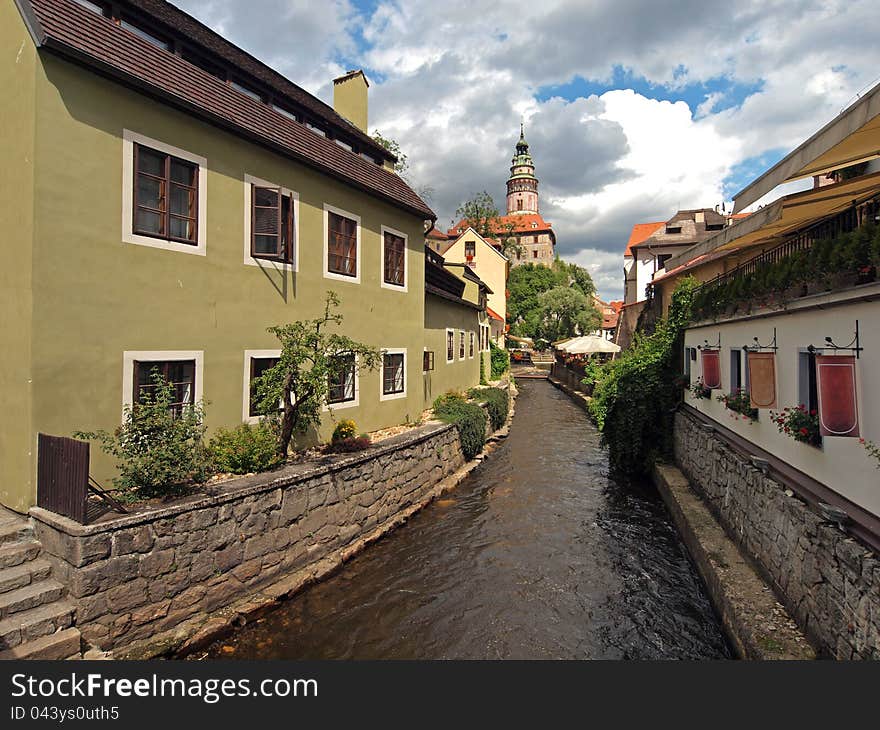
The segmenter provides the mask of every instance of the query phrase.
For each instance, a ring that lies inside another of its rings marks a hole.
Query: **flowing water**
[[[575,404],[546,381],[522,381],[509,438],[455,490],[428,506],[406,524],[360,554],[330,578],[302,592],[274,612],[210,647],[209,658],[359,659],[512,658],[619,659],[660,658],[730,658],[730,653],[710,604],[661,501],[651,487],[619,484],[608,476],[607,457],[594,427]]]

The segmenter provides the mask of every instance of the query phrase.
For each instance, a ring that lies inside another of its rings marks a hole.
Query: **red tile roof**
[[[626,257],[632,256],[631,247],[640,243],[645,240],[661,227],[665,225],[666,221],[659,222],[639,223],[634,225],[627,244],[624,255]]]
[[[493,310],[487,306],[486,310],[490,318],[494,319],[498,321],[504,322],[504,319]]]
[[[540,214],[522,214],[518,215],[510,215],[498,217],[498,224],[492,226],[493,232],[498,233],[506,232],[506,226],[513,224],[513,233],[530,233],[552,231],[552,224],[545,221]],[[449,229],[448,234],[452,236],[457,236],[469,227],[467,220],[462,220]],[[533,227],[533,223],[538,224]]]
[[[278,113],[269,105],[238,92],[224,81],[166,50],[159,48],[92,11],[70,0],[29,0],[40,27],[35,31],[41,45],[71,60],[85,64],[106,75],[217,125],[295,159],[423,218],[436,219],[434,212],[398,175],[341,147],[332,140],[317,135],[305,126]],[[195,46],[208,47],[196,34],[196,26],[210,33],[196,21],[167,3],[156,0],[140,0],[138,7],[147,14],[161,10],[178,23],[177,29],[192,36]],[[311,105],[314,112],[327,118],[327,112],[319,107],[324,104],[300,89],[298,102]],[[237,62],[249,56],[214,34],[217,44],[225,43],[225,52]],[[253,64],[263,65],[251,58]]]
[[[430,239],[437,240],[446,241],[448,238],[447,234],[443,232],[435,227],[425,236]]]

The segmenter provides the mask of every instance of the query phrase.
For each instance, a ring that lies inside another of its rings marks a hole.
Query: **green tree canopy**
[[[597,329],[601,323],[601,316],[590,298],[574,286],[557,286],[538,295],[537,336],[550,342],[575,336],[587,334]]]
[[[488,192],[483,191],[473,195],[471,199],[461,204],[456,211],[456,216],[459,220],[463,220],[483,237],[493,237],[500,224],[500,215],[499,210],[492,197]]]
[[[409,170],[408,158],[406,154],[402,152],[399,143],[394,139],[384,137],[377,128],[372,135],[373,140],[397,157],[397,161],[394,168],[396,173],[401,177],[405,178]]]

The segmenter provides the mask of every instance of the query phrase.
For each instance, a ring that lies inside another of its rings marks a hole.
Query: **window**
[[[406,259],[407,239],[406,235],[398,231],[382,226],[381,230],[382,236],[382,287],[406,291],[406,275],[407,263]]]
[[[149,139],[125,129],[123,135],[123,226],[122,237],[125,242],[203,255],[205,251],[206,160],[202,158],[158,141]]]
[[[706,228],[707,231],[715,231],[722,230],[724,226],[722,223],[717,223],[715,224],[706,224],[705,228]]]
[[[325,277],[358,282],[360,278],[360,267],[358,257],[360,241],[360,218],[325,205],[325,234],[326,238],[325,253]]]
[[[517,210],[522,210],[523,207],[523,203],[521,198],[517,198]]]
[[[447,347],[446,362],[449,363],[454,360],[454,330],[450,329],[446,329],[446,339]]]
[[[692,361],[691,354],[694,348],[688,347],[684,347],[684,376],[687,383],[690,384],[691,382],[691,370],[692,368],[691,363]]]
[[[327,400],[328,404],[353,403],[356,399],[357,394],[356,383],[356,360],[354,354],[336,356],[332,365],[332,371],[328,376],[328,395]]]
[[[539,241],[539,237],[538,235],[534,235],[533,240],[534,243],[538,243]]]
[[[172,386],[174,393],[173,402],[171,409],[175,416],[179,416],[185,406],[190,406],[194,404],[195,382],[195,360],[163,361],[148,361],[134,360],[134,374],[132,404],[142,403],[153,396],[156,389],[154,374],[159,374]]]
[[[475,334],[472,330],[469,333],[469,358],[473,358],[475,353]]]
[[[255,90],[241,83],[234,81],[230,81],[229,84],[233,89],[257,101],[263,102],[262,95]]]
[[[281,106],[275,103],[271,105],[276,112],[289,119],[293,121],[299,121],[296,114]]]
[[[814,353],[806,351],[798,353],[799,360],[798,377],[798,405],[804,405],[810,411],[818,410],[818,393],[816,371],[816,357]]]
[[[732,348],[730,351],[730,392],[734,393],[743,387],[742,374],[742,367],[741,350]]]
[[[198,206],[198,166],[190,162],[139,144],[135,144],[134,233],[195,245],[197,240]]]
[[[207,60],[200,55],[195,53],[188,49],[184,49],[181,54],[182,58],[188,62],[200,68],[204,71],[224,81],[226,80],[226,71],[221,67]]]
[[[533,258],[538,258],[539,254],[538,250],[534,250],[532,251],[533,255]]]
[[[254,382],[257,378],[261,377],[264,373],[277,365],[280,357],[274,356],[267,357],[253,357],[249,358],[250,362],[249,375],[249,396],[248,417],[259,417]]]
[[[655,271],[659,271],[659,270],[664,268],[666,263],[672,256],[672,254],[659,254],[655,259]]]
[[[385,400],[404,397],[406,395],[405,380],[406,350],[385,350],[383,356],[380,399]]]
[[[354,151],[353,150],[352,146],[344,141],[339,139],[335,139],[334,141],[337,145],[350,152]]]
[[[280,187],[267,187],[252,185],[251,196],[251,238],[250,255],[256,259],[265,259],[289,263],[292,259],[294,222],[294,208],[292,196],[284,193]]]
[[[164,50],[171,50],[171,46],[169,42],[151,33],[125,18],[120,21],[120,26],[150,43],[155,46]]]
[[[458,354],[459,359],[465,359],[465,332],[460,330],[459,335],[459,356]]]
[[[664,229],[666,234],[680,234],[682,229],[681,226],[668,226]]]
[[[74,0],[80,5],[100,15],[109,16],[108,8],[99,2],[92,2],[89,0]]]
[[[434,352],[432,351],[425,350],[423,354],[423,372],[427,373],[434,370]]]
[[[470,257],[471,259],[475,257],[475,241],[466,241],[464,245],[465,253],[466,258]]]
[[[312,131],[320,136],[325,137],[328,135],[323,129],[308,121],[307,120],[306,126]]]

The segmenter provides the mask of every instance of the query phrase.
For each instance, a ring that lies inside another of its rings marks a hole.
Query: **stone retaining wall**
[[[84,526],[38,507],[31,510],[38,538],[58,580],[65,584],[77,608],[76,623],[86,641],[106,651],[167,632],[201,614],[206,616],[265,585],[339,555],[365,539],[393,527],[399,515],[432,499],[438,484],[464,466],[457,430],[451,425],[431,424],[384,442],[360,454],[327,457],[318,462],[288,467],[281,471],[234,480],[218,487],[215,494],[196,496],[189,501]]]
[[[680,467],[693,485],[697,487],[729,532],[769,578],[789,611],[809,637],[828,655],[841,659],[880,659],[880,560],[874,552],[813,512],[805,503],[732,450],[713,432],[680,411],[675,418],[675,457]]]

